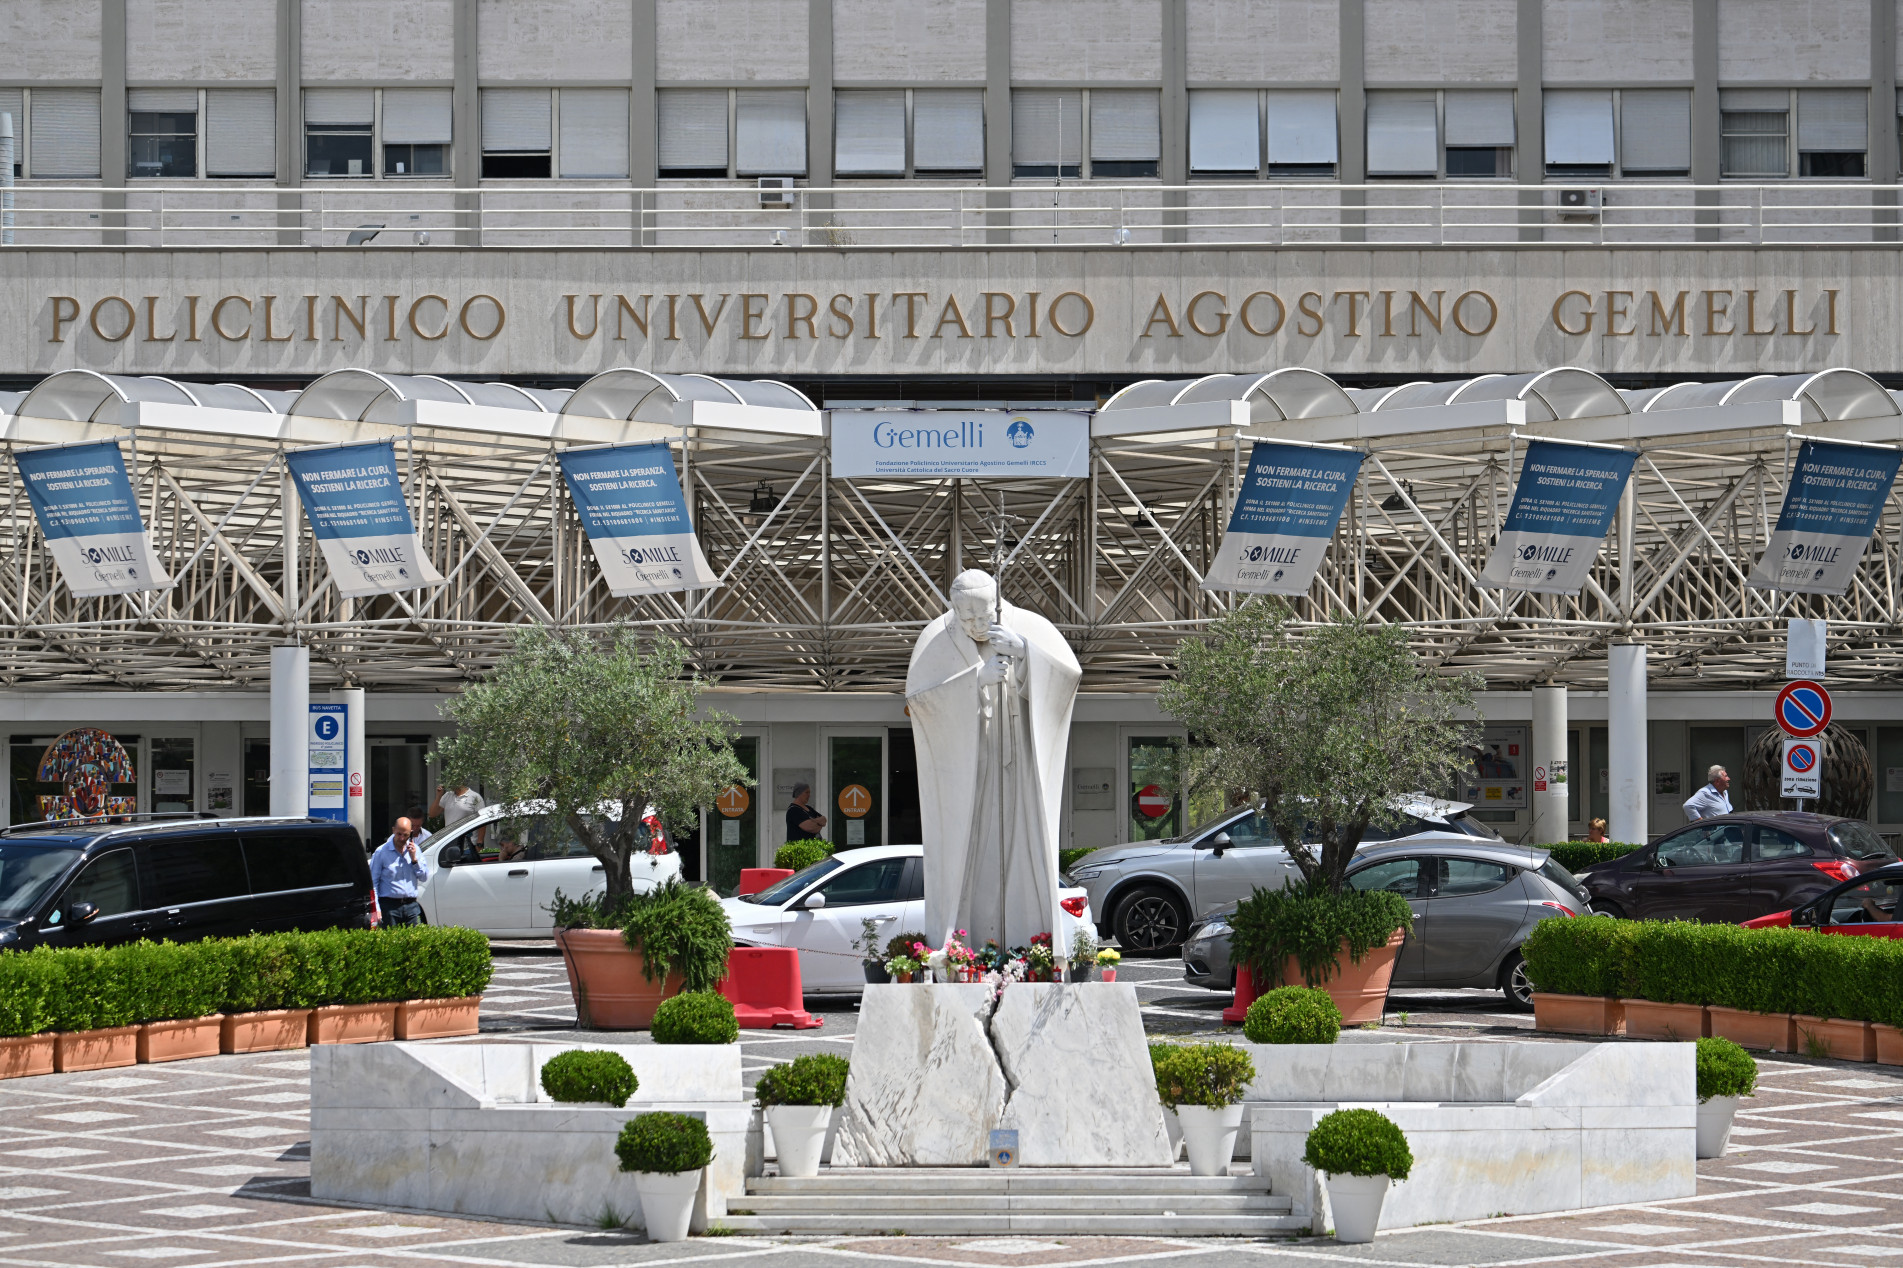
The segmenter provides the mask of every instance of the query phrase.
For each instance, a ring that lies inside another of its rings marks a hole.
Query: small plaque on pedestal
[[[1016,1167],[1018,1154],[1018,1131],[1014,1129],[994,1129],[989,1132],[989,1158],[991,1167],[996,1168]]]

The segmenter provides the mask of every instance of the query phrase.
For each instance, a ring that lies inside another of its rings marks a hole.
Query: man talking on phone
[[[421,857],[414,835],[414,826],[410,818],[398,818],[393,825],[390,838],[375,851],[370,860],[370,869],[384,927],[413,926],[422,923],[422,911],[417,897],[419,889],[430,877],[430,867]]]

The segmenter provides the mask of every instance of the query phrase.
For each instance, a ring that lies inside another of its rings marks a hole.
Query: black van
[[[111,822],[55,822],[19,825],[0,831],[0,948],[115,944],[146,938],[178,941],[270,931],[370,927],[373,887],[361,838],[353,827],[327,820],[268,818],[232,819],[201,815],[116,816]]]

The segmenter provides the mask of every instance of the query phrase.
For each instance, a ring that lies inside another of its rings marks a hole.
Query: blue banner
[[[1262,441],[1254,444],[1249,465],[1216,558],[1202,584],[1204,588],[1292,596],[1306,593],[1335,533],[1363,461],[1361,453],[1344,449]]]
[[[1776,526],[1749,580],[1754,587],[1779,591],[1841,595],[1846,592],[1895,481],[1903,455],[1894,449],[1811,440],[1802,442]]]
[[[440,584],[443,579],[424,554],[402,491],[392,441],[288,452],[285,457],[313,531],[340,592],[348,598],[408,590]]]
[[[712,587],[716,580],[695,535],[687,512],[669,445],[662,443],[568,451],[559,455],[562,471],[611,593],[618,596]]]
[[[1638,455],[1630,451],[1547,440],[1530,441],[1509,511],[1481,579],[1485,585],[1544,593],[1577,594],[1583,586],[1618,505]]]
[[[163,589],[173,584],[161,568],[142,519],[118,443],[107,441],[67,446],[15,450],[16,461],[37,519],[65,582],[76,596],[88,597]]]

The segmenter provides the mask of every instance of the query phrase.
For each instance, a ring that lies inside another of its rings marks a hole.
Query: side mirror
[[[68,917],[74,925],[79,925],[88,923],[97,917],[99,913],[98,907],[93,903],[85,901],[81,901],[71,905],[67,910]]]
[[[438,853],[437,862],[439,866],[448,867],[456,865],[462,861],[463,854],[462,847],[458,845],[452,844],[443,847]]]
[[[816,910],[823,909],[826,905],[826,900],[823,893],[817,891],[808,894],[799,904],[801,910]]]
[[[1232,845],[1232,839],[1226,831],[1219,831],[1208,839],[1208,845],[1215,857],[1220,858],[1224,852]]]

